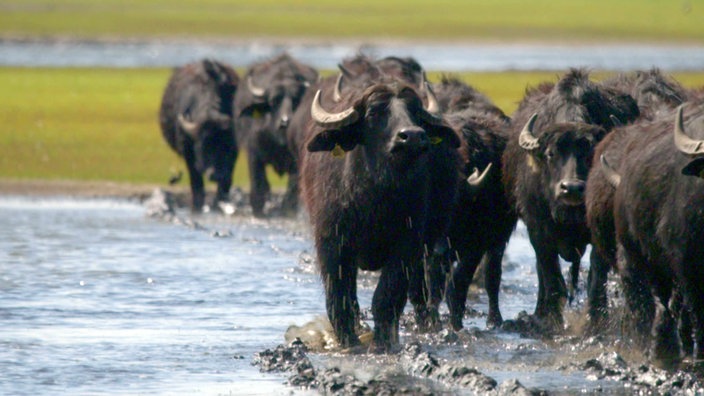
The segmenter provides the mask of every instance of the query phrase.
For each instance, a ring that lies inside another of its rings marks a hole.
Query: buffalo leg
[[[500,326],[503,321],[499,306],[499,296],[502,272],[502,262],[505,246],[494,246],[485,253],[486,264],[485,269],[485,288],[487,292],[489,300],[489,310],[487,320],[487,328],[494,328]]]
[[[649,282],[643,270],[643,265],[644,261],[632,246],[629,250],[630,243],[626,242],[622,242],[622,246],[619,247],[619,253],[623,255],[623,263],[619,266],[621,267],[620,276],[623,287],[624,296],[632,317],[633,325],[637,334],[638,341],[641,347],[646,347],[652,328],[655,312],[655,303]]]
[[[430,254],[425,255],[422,265],[423,267],[410,272],[409,277],[409,298],[414,308],[416,323],[420,331],[435,331],[440,329],[441,323],[439,313],[439,306],[444,292],[446,276],[447,272],[445,266],[449,249],[447,245],[447,240],[443,238],[443,240],[437,242],[435,247]]]
[[[205,196],[204,183],[202,175],[195,167],[195,156],[192,150],[187,149],[184,154],[189,174],[189,178],[192,195],[192,203],[191,208],[194,213],[201,212],[205,201]]]
[[[329,320],[337,337],[341,347],[346,348],[358,345],[360,341],[355,332],[355,323],[357,319],[358,311],[356,296],[356,277],[357,271],[356,267],[335,252],[322,249],[317,253],[324,273],[322,274],[326,295],[326,308]]]
[[[248,157],[250,180],[251,184],[250,201],[254,215],[258,217],[264,216],[263,210],[270,190],[270,186],[266,177],[265,166],[264,162],[258,158],[258,156],[254,152],[250,150]]]
[[[459,254],[459,259],[457,265],[452,272],[451,278],[447,286],[446,297],[447,303],[450,313],[450,320],[451,326],[456,330],[463,328],[462,321],[464,315],[468,289],[471,283],[482,256],[480,252],[470,251],[465,250]]]
[[[608,307],[606,284],[608,279],[608,273],[613,264],[608,263],[598,252],[596,248],[593,248],[590,255],[590,267],[587,281],[588,295],[588,310],[590,331],[597,331],[604,326],[608,317],[607,307]]]
[[[542,320],[546,320],[552,326],[561,326],[563,322],[562,309],[567,297],[567,292],[565,282],[562,275],[557,251],[549,246],[540,239],[534,237],[533,233],[529,232],[536,255],[537,260],[536,267],[538,275],[539,289],[537,302],[535,312],[535,316]]]
[[[407,270],[404,265],[398,262],[392,262],[382,268],[381,274],[372,301],[372,311],[374,318],[374,342],[376,350],[380,352],[386,352],[390,350],[392,345],[397,345],[399,342],[399,321],[403,311],[407,299],[408,287]]]
[[[653,357],[656,362],[665,367],[675,367],[679,362],[681,358],[681,350],[676,322],[669,307],[672,296],[673,285],[669,278],[662,275],[653,277],[654,283],[653,289],[659,302],[656,306],[656,312],[653,329],[654,340]]]
[[[281,207],[284,213],[291,214],[295,214],[298,207],[298,189],[299,191],[298,182],[298,172],[294,169],[288,173],[288,177],[287,188],[284,195],[282,202]]]
[[[222,167],[222,171],[218,181],[217,193],[214,199],[214,207],[217,208],[220,202],[230,202],[230,190],[232,183],[232,174],[237,157],[237,153],[227,153],[222,160],[222,163],[217,165]]]

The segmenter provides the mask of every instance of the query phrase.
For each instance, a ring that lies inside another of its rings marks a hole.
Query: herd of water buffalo
[[[515,113],[509,117],[488,98],[457,78],[445,76],[438,83],[427,82],[423,68],[412,58],[389,57],[377,60],[361,54],[341,61],[338,73],[322,79],[316,70],[285,54],[251,66],[241,79],[232,67],[207,59],[176,68],[165,90],[160,113],[162,132],[169,145],[185,159],[190,177],[193,211],[205,208],[204,175],[218,184],[212,208],[228,205],[233,168],[240,150],[246,150],[251,185],[250,200],[254,216],[263,216],[270,189],[264,168],[269,165],[289,179],[281,209],[295,213],[300,198],[313,230],[318,265],[325,290],[327,314],[341,347],[359,347],[360,311],[356,293],[357,269],[382,271],[372,300],[374,350],[388,351],[398,344],[399,320],[407,300],[412,302],[418,327],[429,332],[440,328],[439,303],[446,300],[452,329],[462,329],[468,288],[481,261],[485,263],[485,285],[489,298],[488,327],[502,324],[498,300],[504,251],[519,218],[525,223],[536,255],[539,291],[533,319],[559,329],[563,324],[562,309],[575,294],[580,262],[588,244],[592,245],[588,287],[589,332],[598,333],[607,321],[607,274],[612,270],[618,273],[640,345],[650,348],[651,360],[670,366],[689,354],[695,361],[704,357],[704,179],[704,129],[704,89],[688,89],[657,69],[620,74],[597,83],[582,69],[570,69],[559,80],[528,88]],[[565,283],[558,258],[571,262],[570,279]]]

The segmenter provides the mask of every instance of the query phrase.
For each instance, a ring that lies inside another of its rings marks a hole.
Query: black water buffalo
[[[286,212],[294,212],[298,204],[298,172],[297,165],[288,145],[286,131],[293,115],[309,86],[318,79],[318,72],[311,67],[298,62],[285,53],[268,61],[256,64],[250,67],[243,78],[243,87],[237,91],[234,104],[236,137],[239,147],[246,150],[251,185],[250,192],[250,199],[254,216],[264,215],[264,207],[270,191],[270,185],[267,179],[265,169],[266,165],[271,165],[279,175],[289,174],[288,185],[281,208]]]
[[[360,341],[355,331],[357,269],[381,270],[381,275],[373,297],[374,343],[378,350],[387,350],[398,341],[399,320],[413,283],[423,279],[423,257],[431,222],[447,217],[435,213],[434,200],[445,199],[448,205],[452,205],[457,183],[457,161],[435,161],[439,158],[453,158],[460,143],[458,136],[443,120],[431,113],[437,108],[431,94],[425,106],[422,94],[414,87],[394,79],[381,79],[363,91],[347,94],[329,110],[323,110],[317,94],[311,110],[314,123],[309,131],[306,148],[302,153],[301,192],[312,225],[318,264],[325,289],[327,313],[340,344],[344,347],[357,345]],[[444,186],[436,177],[449,183]]]
[[[503,157],[503,177],[509,201],[527,227],[530,241],[536,253],[539,288],[535,316],[555,325],[562,324],[562,307],[568,295],[564,279],[561,273],[559,257],[571,262],[570,298],[577,285],[580,260],[591,238],[585,220],[584,192],[594,147],[616,123],[626,123],[636,118],[640,112],[633,98],[614,89],[607,89],[589,80],[588,72],[573,68],[555,84],[545,84],[536,89],[529,90],[512,117],[514,127]]]
[[[597,331],[606,324],[607,314],[607,302],[606,285],[608,273],[612,268],[616,268],[616,245],[613,219],[614,175],[607,171],[608,167],[601,166],[600,161],[606,161],[613,169],[619,169],[624,148],[628,146],[631,140],[639,138],[641,130],[651,128],[647,125],[659,117],[669,114],[689,96],[688,91],[671,78],[663,74],[657,68],[646,71],[637,71],[626,74],[620,74],[607,80],[603,83],[630,94],[637,100],[641,115],[635,122],[616,129],[598,144],[595,150],[594,161],[587,180],[585,199],[587,224],[590,230],[592,247],[588,283],[588,307],[591,331]]]
[[[173,150],[183,157],[187,165],[192,193],[192,210],[197,211],[203,210],[205,197],[203,174],[209,174],[211,180],[216,181],[218,186],[213,205],[217,210],[221,206],[228,212],[232,205],[220,205],[229,201],[229,193],[237,150],[232,122],[232,111],[233,99],[239,80],[238,76],[232,68],[220,62],[208,59],[193,63],[175,69],[169,80],[163,95],[159,116],[160,124],[163,136]]]
[[[425,77],[422,68],[414,58],[403,58],[391,56],[376,60],[369,56],[361,54],[343,59],[339,65],[340,73],[319,79],[307,90],[293,116],[286,132],[289,150],[292,154],[296,163],[300,163],[300,152],[304,147],[305,135],[311,121],[311,105],[318,90],[321,91],[320,102],[324,108],[330,108],[342,100],[342,96],[350,92],[358,92],[373,84],[383,78],[390,78],[407,82],[424,90]]]
[[[505,248],[517,221],[515,213],[508,204],[501,179],[502,156],[510,131],[510,119],[483,94],[456,78],[443,77],[440,83],[434,84],[433,89],[446,119],[460,134],[462,143],[459,149],[461,160],[460,177],[463,181],[458,184],[458,198],[452,213],[448,237],[435,245],[435,256],[444,262],[432,266],[434,270],[447,268],[448,264],[456,260],[457,264],[452,271],[445,295],[450,312],[450,321],[453,328],[461,329],[469,285],[483,256],[486,260],[485,273],[485,287],[489,296],[489,311],[487,322],[489,328],[501,324],[502,320],[498,302],[498,296],[502,271],[501,263]],[[439,293],[434,292],[433,299],[439,298]],[[447,241],[447,246],[441,243]]]
[[[651,358],[657,362],[668,366],[679,362],[681,350],[670,305],[675,291],[682,294],[685,304],[691,311],[696,348],[694,359],[700,361],[704,356],[704,234],[704,217],[701,212],[704,205],[704,139],[704,101],[686,103],[678,108],[674,115],[651,124],[641,132],[643,137],[632,140],[624,150],[621,166],[617,169],[621,179],[614,196],[614,217],[617,241],[623,253],[623,263],[618,263],[627,303],[639,322],[639,329],[646,340],[654,337]]]

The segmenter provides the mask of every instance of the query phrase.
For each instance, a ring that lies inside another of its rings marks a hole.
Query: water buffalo
[[[381,79],[365,90],[346,95],[328,110],[322,108],[318,94],[312,104],[311,112],[313,120],[302,155],[301,176],[301,195],[310,218],[317,254],[317,261],[325,289],[327,313],[339,342],[344,347],[358,345],[359,339],[355,332],[356,298],[356,275],[358,269],[382,271],[373,297],[372,308],[374,319],[374,344],[377,350],[388,350],[398,342],[399,319],[413,284],[423,278],[423,257],[431,222],[448,216],[435,214],[434,199],[447,199],[450,206],[456,190],[456,161],[436,161],[436,158],[453,158],[460,143],[457,133],[433,113],[437,107],[431,94],[425,106],[422,94],[414,87],[394,79]],[[443,186],[435,177],[450,183]]]
[[[614,218],[617,241],[623,255],[623,261],[619,266],[627,304],[639,321],[639,329],[645,340],[653,336],[651,358],[658,363],[668,366],[679,363],[681,350],[671,306],[674,291],[681,293],[693,319],[696,361],[704,358],[704,244],[704,218],[701,214],[704,203],[704,183],[701,179],[703,175],[704,151],[704,102],[687,102],[678,108],[674,115],[650,124],[641,132],[642,137],[632,140],[624,151],[618,172],[620,179],[614,198]]]
[[[207,59],[180,67],[175,69],[166,86],[161,103],[159,118],[162,134],[172,149],[184,158],[188,169],[192,194],[192,210],[201,211],[204,207],[205,195],[203,174],[209,174],[210,179],[218,184],[217,192],[212,206],[217,209],[221,207],[228,213],[232,207],[228,202],[237,148],[232,123],[233,99],[240,79],[232,68],[220,62]]]
[[[616,170],[620,167],[624,148],[628,146],[632,139],[639,139],[641,129],[650,129],[648,125],[659,117],[669,114],[689,96],[688,92],[675,81],[656,69],[645,71],[637,71],[627,74],[620,74],[604,81],[604,83],[632,95],[637,100],[641,115],[635,122],[616,129],[598,144],[595,150],[594,163],[588,176],[585,197],[587,224],[590,230],[592,247],[588,283],[588,309],[590,321],[590,331],[597,331],[606,324],[607,314],[607,302],[606,285],[608,273],[612,268],[616,268],[616,246],[613,215],[613,199],[615,190],[613,186],[613,174],[605,171],[608,168],[601,166],[600,162],[605,161]]]
[[[309,86],[318,79],[318,72],[311,67],[300,63],[287,54],[283,54],[268,61],[252,65],[243,78],[245,86],[237,91],[234,104],[236,137],[239,147],[246,150],[251,185],[250,192],[250,200],[254,216],[264,216],[264,209],[270,190],[270,185],[267,179],[265,169],[266,165],[271,165],[279,175],[289,174],[288,184],[281,208],[286,212],[294,212],[298,204],[298,171],[296,162],[289,149],[286,131],[294,113]]]
[[[452,270],[445,295],[450,314],[450,325],[457,330],[461,328],[469,286],[482,257],[486,259],[485,285],[489,298],[488,326],[493,327],[502,323],[498,302],[498,295],[502,271],[501,263],[505,248],[517,221],[515,213],[508,204],[501,179],[502,156],[510,131],[510,119],[484,95],[458,79],[445,76],[433,88],[445,118],[451,126],[460,132],[461,144],[459,151],[461,159],[457,201],[452,211],[450,227],[446,238],[438,240],[434,248],[434,259],[439,262],[433,263],[430,268],[443,274],[448,271],[449,264],[456,260],[457,264]],[[433,303],[442,296],[437,280],[433,280],[430,288]],[[431,279],[443,279],[444,276],[435,274]]]
[[[292,117],[286,132],[289,150],[292,154],[296,163],[300,163],[300,152],[303,148],[307,128],[311,120],[311,105],[318,90],[321,91],[320,101],[323,107],[330,107],[342,100],[342,96],[350,92],[358,92],[373,84],[381,78],[390,78],[407,82],[424,90],[425,77],[422,68],[414,59],[391,56],[376,60],[369,56],[362,54],[358,54],[352,57],[344,59],[338,66],[341,72],[320,79],[312,85],[305,93]]]
[[[636,118],[639,112],[634,98],[613,89],[607,89],[590,80],[587,72],[573,68],[555,84],[545,84],[536,89],[529,90],[512,117],[514,127],[503,157],[503,178],[509,201],[527,227],[530,241],[536,253],[539,290],[535,316],[550,325],[562,325],[562,308],[568,294],[560,266],[559,257],[571,262],[570,298],[577,285],[580,260],[591,238],[585,220],[584,192],[594,147],[616,123],[626,123]]]

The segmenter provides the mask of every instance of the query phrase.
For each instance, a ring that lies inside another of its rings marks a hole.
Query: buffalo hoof
[[[437,308],[427,308],[423,307],[425,308],[416,309],[415,314],[416,330],[421,333],[427,333],[440,331],[442,328],[442,324],[439,313]]]
[[[488,329],[493,329],[500,328],[503,322],[503,321],[502,317],[500,313],[490,313],[487,318],[486,325]]]

